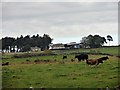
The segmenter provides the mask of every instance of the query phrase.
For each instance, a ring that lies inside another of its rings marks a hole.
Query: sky
[[[8,0],[4,0],[1,6],[1,4],[0,3],[0,8],[2,8],[2,24],[0,28],[2,27],[2,34],[0,34],[0,38],[3,37],[8,36],[17,38],[15,37],[20,37],[20,35],[27,36],[25,35],[30,35],[30,36],[38,34],[41,36],[44,34],[48,34],[52,39],[53,37],[53,42],[51,43],[60,43],[79,42],[84,37],[90,35],[96,35],[96,34],[106,38],[107,40],[107,35],[111,35],[113,38],[113,42],[112,40],[111,45],[118,45],[118,3],[116,2],[47,2],[47,0],[44,1],[46,2],[31,2],[26,2],[22,2],[18,2],[18,0]],[[105,44],[108,45],[110,44]]]

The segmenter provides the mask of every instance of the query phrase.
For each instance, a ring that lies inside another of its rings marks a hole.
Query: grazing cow
[[[88,55],[86,54],[79,54],[81,55],[77,55],[74,57],[78,59],[78,61],[84,60],[83,61],[88,59]]]
[[[67,59],[67,56],[63,56],[63,59]]]
[[[2,66],[9,65],[9,62],[5,62],[7,63],[2,63]]]

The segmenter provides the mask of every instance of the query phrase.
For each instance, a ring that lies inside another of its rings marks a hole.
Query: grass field
[[[91,52],[91,49],[75,49],[77,50],[72,50],[58,51],[55,53],[59,53],[58,55],[54,56],[40,56],[24,58],[12,58],[13,53],[11,54],[6,54],[2,56],[6,59],[3,59],[2,61],[3,63],[8,61],[11,64],[7,66],[2,66],[2,84],[3,88],[27,88],[31,87],[36,88],[106,88],[107,86],[111,88],[113,88],[117,86],[118,85],[118,81],[119,75],[118,75],[120,67],[118,64],[118,57],[114,56],[109,56],[109,59],[102,64],[101,64],[97,66],[94,65],[92,66],[87,65],[85,61],[77,62],[77,58],[75,61],[76,62],[71,62],[71,59],[73,59],[75,55],[73,54],[68,54],[71,52]],[[115,55],[118,55],[118,49],[117,47],[114,47],[110,48],[98,48],[93,50],[96,50],[103,53],[107,53]],[[37,64],[34,63],[34,60],[51,60],[51,62],[44,62]],[[89,58],[99,58],[105,55],[89,55]],[[67,53],[68,58],[64,60],[62,58],[63,54],[62,56],[63,51],[65,53]],[[28,60],[31,62],[27,63],[26,64],[26,60]]]
[[[78,49],[68,50],[64,50],[63,49],[64,53],[68,53],[79,52],[98,52],[110,54],[114,55],[118,55],[118,50],[120,50],[120,47],[101,47],[103,48],[99,48],[89,49]],[[57,51],[61,53],[61,49],[60,51]]]

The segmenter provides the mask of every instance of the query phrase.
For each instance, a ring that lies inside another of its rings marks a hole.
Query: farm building
[[[65,49],[64,44],[60,43],[56,43],[58,44],[51,44],[49,45],[49,49]]]
[[[48,49],[72,49],[81,48],[81,44],[79,43],[73,42],[69,42],[71,43],[64,44],[60,43],[56,44],[50,44],[49,46],[50,48]]]
[[[66,48],[71,49],[81,48],[81,44],[79,43],[74,42],[70,42],[70,43],[65,44]]]
[[[31,51],[34,52],[41,51],[41,48],[40,48],[36,46],[37,47],[31,47]]]

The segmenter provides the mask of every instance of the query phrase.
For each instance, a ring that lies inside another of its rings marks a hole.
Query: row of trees
[[[87,47],[92,48],[96,48],[101,47],[106,43],[108,42],[106,41],[105,37],[102,37],[98,35],[93,35],[95,36],[91,35],[88,35],[90,36],[84,37],[82,38],[81,42],[83,47],[86,48]],[[110,41],[113,41],[112,37],[109,35],[107,35],[107,40],[109,41],[109,45],[110,45]]]
[[[15,48],[16,49],[18,49],[16,51],[21,51],[21,52],[25,51],[29,51],[31,47],[35,47],[36,46],[40,48],[42,49],[40,50],[44,50],[50,48],[48,46],[52,41],[53,40],[49,35],[45,34],[43,36],[39,36],[39,34],[35,35],[34,34],[31,38],[30,35],[28,35],[24,37],[22,35],[19,37],[15,38],[11,37],[7,37],[3,38],[0,40],[2,43],[2,50],[10,50],[10,52],[15,52]]]
[[[18,51],[16,52],[20,51],[18,52],[22,51],[20,52],[30,51],[31,47],[36,47],[36,46],[40,48],[42,49],[40,50],[45,50],[49,48],[49,43],[50,45],[53,39],[48,35],[46,34],[42,35],[44,36],[39,36],[39,34],[35,35],[34,34],[31,38],[30,35],[28,35],[24,37],[21,35],[21,36],[16,38],[10,37],[6,37],[1,39],[0,42],[2,42],[2,50],[7,50],[5,51],[13,52]],[[105,37],[102,37],[98,35],[94,35],[94,36],[92,35],[88,35],[90,36],[85,37],[84,36],[80,42],[81,43],[83,48],[88,48],[86,47],[92,48],[96,48],[101,47],[106,43],[108,42],[106,41]],[[107,35],[107,39],[109,42],[110,45],[110,41],[113,41],[112,37],[109,35]],[[67,47],[66,45],[63,46]]]

